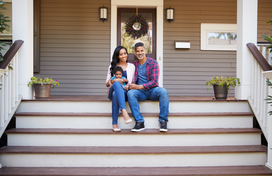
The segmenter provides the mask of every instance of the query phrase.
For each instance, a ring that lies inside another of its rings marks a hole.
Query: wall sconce
[[[99,10],[99,21],[103,21],[104,23],[105,19],[107,22],[108,18],[108,8],[103,6],[104,7],[100,7]]]
[[[170,7],[166,9],[166,22],[167,20],[170,24],[171,21],[174,21],[174,8],[172,8]]]

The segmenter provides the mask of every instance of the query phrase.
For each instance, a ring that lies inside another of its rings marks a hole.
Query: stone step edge
[[[196,175],[211,176],[218,175],[216,176],[237,175],[245,175],[249,176],[254,175],[272,175],[272,170],[264,166],[223,166],[191,167],[106,167],[108,168],[100,167],[34,167],[4,167],[0,169],[0,175],[7,176],[11,175],[16,176],[21,176],[23,175],[34,176],[38,175],[43,176],[52,176],[50,175],[61,176],[65,175],[67,176],[71,175],[78,176],[118,176],[126,176],[130,175],[139,176],[165,176]]]
[[[208,129],[204,128],[198,129],[170,129],[169,128],[167,132],[159,132],[158,129],[148,129],[138,132],[133,132],[129,129],[124,129],[120,132],[113,132],[112,129],[80,129],[62,128],[64,129],[58,128],[15,128],[5,131],[6,134],[89,134],[114,135],[124,135],[128,134],[139,135],[149,135],[147,134],[158,135],[179,134],[233,134],[240,133],[238,134],[245,133],[255,133],[260,134],[263,132],[259,129],[255,128],[220,128]]]
[[[182,146],[152,147],[154,146],[146,147],[142,146],[130,147],[100,146],[85,146],[80,147],[78,146],[74,147],[66,146],[7,146],[0,148],[0,155],[5,154],[150,154],[148,155],[157,154],[197,154],[204,153],[202,154],[213,153],[267,153],[267,147],[262,145],[241,145],[239,146]]]
[[[44,116],[62,116],[69,117],[73,116],[84,117],[111,117],[111,113],[77,113],[57,112],[19,112],[21,113],[17,113],[13,116],[20,117],[27,116],[31,117]],[[243,112],[218,112],[214,113],[169,113],[168,117],[191,117],[195,116],[199,117],[216,116],[252,116],[253,118],[254,114],[253,113]],[[142,115],[146,117],[155,116],[159,116],[159,113],[142,113]],[[130,116],[132,116],[131,112],[130,114],[129,112]],[[122,114],[119,114],[119,116],[122,116]]]

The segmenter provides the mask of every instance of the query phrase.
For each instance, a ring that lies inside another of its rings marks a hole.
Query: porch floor
[[[111,101],[105,96],[107,95],[53,95],[48,98],[28,100],[22,100],[25,101],[65,101]],[[212,96],[208,97],[204,97],[180,96],[169,96],[169,101],[173,102],[186,101],[240,101],[242,100],[238,100],[234,97],[229,97],[225,100],[217,100],[213,97]]]
[[[17,176],[26,175],[30,176],[34,175],[47,176],[51,175],[60,176],[68,176],[72,175],[81,176],[85,175],[91,176],[95,175],[96,176],[116,176],[114,175],[123,176],[131,175],[138,176],[181,176],[179,175],[188,176],[198,175],[201,176],[215,176],[245,175],[249,176],[266,175],[272,175],[272,170],[264,166],[221,166],[217,167],[172,167],[160,168],[156,167],[148,168],[141,168],[137,167],[131,168],[90,168],[92,167],[86,168],[60,168],[56,167],[56,168],[52,167],[48,168],[24,168],[20,167],[10,168],[0,168],[0,175],[4,175],[6,176],[10,175]]]

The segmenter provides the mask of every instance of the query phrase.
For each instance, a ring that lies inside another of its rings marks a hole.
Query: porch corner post
[[[257,20],[258,4],[258,0],[237,0],[237,34],[238,38],[237,43],[237,58],[236,75],[241,81],[241,85],[236,87],[235,91],[235,95],[236,99],[245,100],[250,96],[251,90],[251,71],[252,67],[253,57],[247,47],[246,44],[250,42],[251,43],[257,44]]]
[[[264,165],[272,170],[272,117],[270,116],[269,115],[267,123],[268,125],[268,144],[267,151],[268,149],[267,154],[267,163]],[[268,111],[272,111],[271,105],[270,107],[269,105],[270,109],[268,109]],[[270,92],[272,92],[271,90]],[[269,95],[271,95],[270,93]]]
[[[27,87],[27,84],[30,79],[33,75],[33,0],[12,0],[12,14],[13,36],[13,42],[20,39],[24,41],[24,43],[19,51],[19,57],[18,61],[19,69],[18,68],[19,75],[18,79],[19,89],[19,95],[20,95],[25,99],[32,99],[32,89],[31,87]]]
[[[266,114],[267,116],[267,123],[266,121],[267,127],[267,132],[268,136],[267,143],[268,143],[267,150],[267,163],[264,165],[272,170],[272,115],[271,117],[268,113]],[[265,105],[267,106],[267,112],[271,111],[272,111],[272,106],[269,104]],[[268,95],[272,95],[272,90],[270,86],[268,86]],[[268,77],[270,82],[271,80],[272,82],[272,79]]]

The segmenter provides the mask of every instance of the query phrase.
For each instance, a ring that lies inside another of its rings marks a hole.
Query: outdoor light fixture
[[[174,21],[174,8],[172,8],[170,7],[166,9],[166,22],[167,20],[170,24],[171,21]]]
[[[99,21],[103,21],[104,23],[105,19],[107,22],[108,18],[108,8],[103,6],[104,7],[100,7],[99,10]]]

